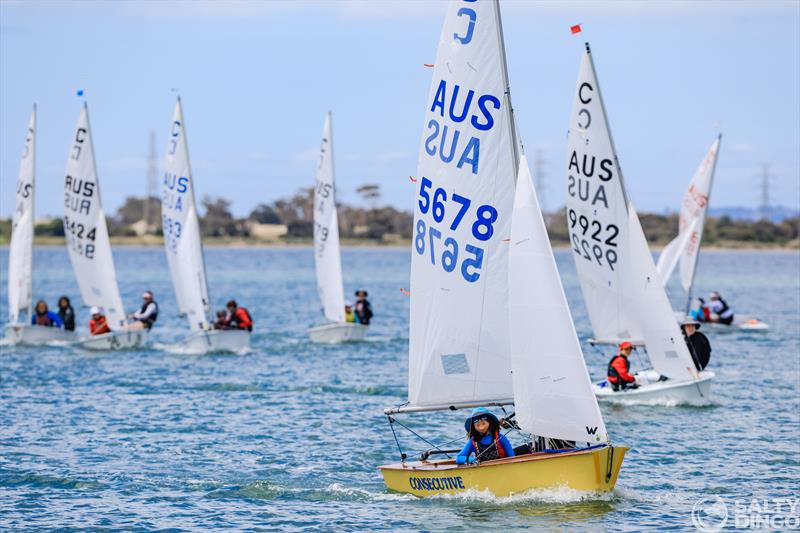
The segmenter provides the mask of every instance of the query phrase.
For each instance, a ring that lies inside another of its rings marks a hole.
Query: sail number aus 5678
[[[606,265],[613,271],[618,260],[616,239],[619,233],[619,228],[613,224],[608,224],[604,227],[598,220],[589,220],[586,216],[577,214],[573,209],[569,209],[567,214],[569,218],[573,251],[586,260],[592,262],[596,261],[601,267]]]
[[[432,265],[440,264],[445,272],[453,272],[459,264],[459,243],[454,237],[448,236],[443,237],[442,231],[432,225],[428,226],[421,218],[417,221],[414,241],[417,254],[424,255],[427,249]],[[449,226],[450,231],[456,231],[470,209],[472,202],[469,198],[453,193],[448,201],[447,191],[442,188],[432,189],[432,180],[422,176],[420,186],[418,203],[421,214],[430,214],[434,222],[443,223],[448,206],[455,207],[456,211]],[[484,242],[490,240],[494,233],[494,224],[499,216],[497,210],[492,205],[481,205],[474,210],[474,219],[471,225],[471,234],[476,240]],[[468,282],[473,283],[479,279],[484,257],[484,249],[467,243],[463,249],[460,271],[463,278]],[[442,243],[441,251],[437,250],[437,241]]]

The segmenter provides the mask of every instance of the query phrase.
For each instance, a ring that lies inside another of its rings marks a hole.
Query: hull
[[[715,322],[701,322],[701,328],[706,328],[715,333],[726,332],[767,332],[770,328],[768,324],[757,318],[745,317],[740,319],[736,319],[731,324],[727,324]],[[676,311],[675,315],[679,323],[685,318],[684,314]]]
[[[210,331],[200,332],[188,336],[179,343],[187,352],[200,354],[215,352],[239,352],[248,349],[250,345],[251,332],[242,330],[214,330]]]
[[[363,340],[367,330],[368,326],[352,323],[334,323],[311,328],[308,331],[311,342],[334,344],[344,342],[355,342]]]
[[[653,405],[690,405],[699,406],[711,404],[711,383],[714,376],[713,372],[705,370],[699,373],[695,381],[674,382],[670,381],[659,382],[656,375],[653,381],[653,372],[635,373],[638,382],[642,383],[638,389],[631,389],[615,392],[609,383],[605,380],[598,382],[593,385],[598,400],[619,404],[632,405],[636,404]]]
[[[148,334],[148,330],[144,329],[136,329],[134,330],[121,330],[100,335],[87,337],[82,339],[75,344],[79,347],[90,350],[120,350],[137,348],[143,345],[147,339]]]
[[[41,345],[55,342],[58,343],[69,343],[75,341],[76,335],[74,331],[68,331],[61,328],[20,324],[8,324],[6,327],[6,337],[11,344],[34,345]]]
[[[558,453],[539,453],[484,462],[479,465],[456,465],[453,460],[428,462],[412,462],[392,464],[379,467],[389,490],[425,497],[441,494],[455,494],[470,490],[490,492],[496,496],[506,496],[523,493],[530,490],[564,487],[582,491],[605,492],[614,489],[627,447],[602,446],[592,449]]]

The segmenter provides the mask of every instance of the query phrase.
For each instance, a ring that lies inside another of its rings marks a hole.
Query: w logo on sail
[[[586,425],[586,430],[589,435],[595,435],[597,431],[598,428],[596,427],[591,428],[587,426]]]

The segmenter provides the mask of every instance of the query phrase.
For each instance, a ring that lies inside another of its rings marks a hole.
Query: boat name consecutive
[[[415,490],[426,490],[430,491],[437,490],[444,490],[465,489],[461,476],[456,476],[454,477],[420,478],[414,477],[410,477],[409,480],[410,487]]]

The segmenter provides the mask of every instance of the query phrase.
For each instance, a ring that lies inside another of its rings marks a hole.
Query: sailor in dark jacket
[[[691,317],[687,317],[681,325],[691,356],[698,371],[702,371],[709,363],[711,352],[711,347],[708,338],[702,333],[698,331],[700,327],[700,323]]]

